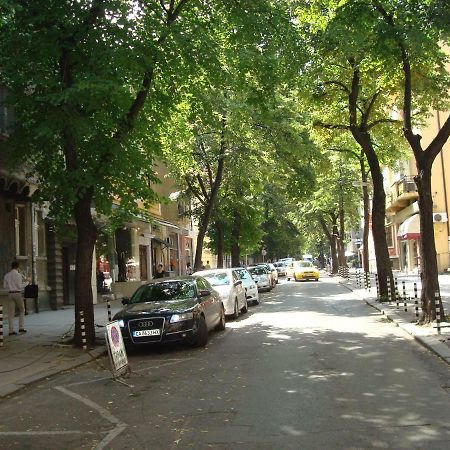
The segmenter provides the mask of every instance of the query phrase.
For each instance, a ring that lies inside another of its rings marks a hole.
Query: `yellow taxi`
[[[318,281],[320,276],[318,268],[308,261],[292,261],[287,267],[286,272],[286,276],[288,281],[292,278],[296,281],[314,280]]]

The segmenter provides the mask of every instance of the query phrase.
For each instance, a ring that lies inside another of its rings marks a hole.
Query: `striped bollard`
[[[360,280],[360,272],[358,268],[356,271],[356,284],[357,288],[360,288],[361,285]]]
[[[388,298],[388,302],[391,303],[392,299],[392,292],[391,285],[391,281],[389,277],[387,277],[387,286]]]
[[[406,288],[406,284],[404,280],[402,280],[402,288],[403,296],[404,308],[404,312],[407,312],[407,303]]]
[[[414,282],[414,295],[415,311],[416,319],[419,320],[419,312],[418,295],[417,284],[418,283]]]
[[[109,295],[106,298],[107,309],[108,321],[109,322],[111,322],[112,318],[111,309],[111,305]]]
[[[400,298],[398,287],[398,279],[396,278],[394,278],[395,293],[396,301],[396,307],[398,310],[399,306],[399,296]]]
[[[87,343],[86,336],[85,325],[84,312],[82,311],[79,312],[80,320],[80,326],[82,342],[82,346],[83,350],[87,350]]]
[[[364,271],[364,289],[366,289],[367,291],[368,287],[368,278],[367,276],[368,272],[366,271]]]
[[[3,347],[3,306],[4,305],[0,304],[0,347]]]
[[[370,273],[368,270],[367,274],[368,284],[368,289],[370,293],[371,290],[371,286],[372,288],[371,281]]]
[[[440,334],[441,334],[441,326],[440,307],[440,301],[439,294],[438,290],[435,294],[435,305],[436,319],[436,323],[437,333]]]
[[[375,280],[376,288],[377,298],[378,302],[380,300],[379,287],[378,274],[375,274]]]

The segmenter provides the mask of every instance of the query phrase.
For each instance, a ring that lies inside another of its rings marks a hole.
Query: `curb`
[[[94,360],[97,359],[107,353],[107,349],[105,345],[102,345],[79,355],[79,356],[72,360],[61,364],[57,367],[39,372],[21,380],[18,384],[11,384],[3,386],[0,390],[0,398],[6,397],[26,387],[31,384],[58,374],[64,371],[76,368]]]
[[[432,352],[450,366],[450,347],[442,342],[437,337],[431,336],[420,336],[414,333],[414,325],[409,322],[405,322],[401,317],[395,316],[381,307],[374,303],[368,297],[363,297],[350,286],[346,285],[339,281],[340,285],[346,288],[357,296],[369,306],[377,310],[383,314],[398,327],[405,331],[414,338],[414,340]]]

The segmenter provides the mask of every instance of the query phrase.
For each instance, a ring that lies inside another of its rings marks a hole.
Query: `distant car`
[[[278,273],[278,277],[286,276],[286,268],[287,264],[283,262],[275,262],[274,265]]]
[[[128,346],[135,346],[154,343],[180,341],[184,340],[195,346],[205,346],[208,340],[208,331],[215,329],[225,330],[225,310],[219,295],[215,292],[209,283],[202,277],[180,277],[172,279],[159,279],[140,286],[130,299],[123,299],[125,307],[114,316],[113,320],[118,320],[124,342]]]
[[[272,287],[275,287],[278,281],[278,273],[274,265],[269,263],[260,263],[256,265],[259,266],[264,267],[269,271],[270,275],[270,276]]]
[[[295,261],[288,265],[286,275],[288,281],[292,278],[296,281],[314,280],[318,282],[320,275],[319,270],[311,262],[307,261]]]
[[[268,269],[262,266],[252,266],[247,268],[253,279],[257,282],[258,292],[266,291],[270,291],[273,287],[271,278],[271,274]]]
[[[235,269],[243,284],[246,292],[247,303],[259,304],[259,296],[257,284],[250,274],[247,269],[243,268],[235,268]]]
[[[236,269],[210,269],[196,272],[193,274],[204,277],[219,294],[225,307],[225,314],[237,318],[240,312],[244,314],[248,310],[245,290],[242,281],[236,271]]]
[[[287,265],[295,261],[295,258],[291,257],[285,257],[287,258],[282,258],[278,260],[278,262],[282,262],[286,264]]]

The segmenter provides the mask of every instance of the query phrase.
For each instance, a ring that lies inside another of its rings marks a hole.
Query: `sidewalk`
[[[450,364],[450,323],[441,322],[441,334],[438,334],[435,322],[429,325],[421,326],[416,325],[416,316],[414,300],[414,283],[417,284],[419,303],[419,315],[420,313],[420,299],[421,285],[419,277],[415,276],[408,276],[397,273],[394,273],[394,277],[398,279],[398,288],[400,296],[403,297],[403,286],[402,281],[405,281],[406,300],[406,312],[403,299],[400,300],[398,307],[395,301],[391,303],[381,303],[377,301],[377,296],[374,276],[371,274],[371,290],[358,287],[356,280],[355,272],[351,272],[348,279],[339,277],[339,283],[352,291],[370,306],[383,313],[388,319],[393,321],[398,326],[410,334],[414,339],[437,355],[448,364]],[[441,297],[444,309],[446,315],[450,314],[450,275],[439,275]]]
[[[29,384],[68,369],[73,368],[90,361],[104,354],[106,350],[104,334],[105,330],[104,326],[108,321],[107,308],[106,303],[98,303],[94,308],[97,341],[103,343],[94,349],[86,351],[75,348],[68,343],[74,332],[74,306],[67,306],[56,311],[46,311],[25,316],[25,327],[28,333],[15,336],[4,336],[4,345],[0,349],[0,398],[9,395]],[[112,317],[122,306],[120,300],[111,301]],[[5,320],[4,325],[4,333],[8,333],[8,326]]]

